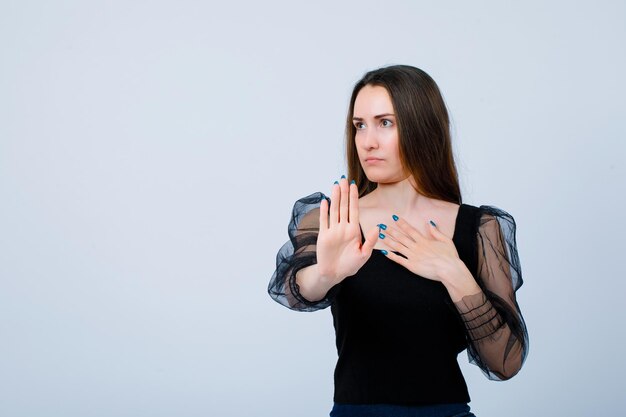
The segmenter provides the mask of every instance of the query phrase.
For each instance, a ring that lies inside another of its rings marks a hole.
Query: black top
[[[382,403],[408,405],[469,402],[470,398],[464,379],[457,362],[457,355],[467,348],[470,361],[478,365],[490,379],[503,380],[514,376],[522,366],[528,351],[528,334],[514,294],[522,284],[521,271],[515,243],[515,223],[511,215],[496,207],[461,204],[456,218],[453,241],[459,255],[483,291],[453,303],[443,283],[418,276],[374,249],[369,259],[357,273],[334,286],[321,301],[311,302],[299,294],[295,276],[297,271],[316,262],[315,246],[319,229],[319,204],[326,195],[315,193],[296,201],[288,230],[290,239],[277,254],[277,266],[268,289],[270,296],[280,303],[294,310],[313,311],[331,306],[335,330],[338,355],[334,378],[335,386],[334,401],[339,403],[368,404]]]

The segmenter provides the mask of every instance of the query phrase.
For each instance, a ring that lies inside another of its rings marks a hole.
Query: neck
[[[430,199],[427,197],[418,193],[412,186],[409,177],[404,180],[392,183],[378,183],[377,188],[370,193],[373,205],[382,209],[393,212],[399,216],[404,216],[417,211],[421,211],[430,206]]]

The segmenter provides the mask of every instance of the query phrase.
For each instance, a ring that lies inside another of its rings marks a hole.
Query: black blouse
[[[467,348],[470,362],[479,366],[488,378],[494,380],[507,380],[519,371],[528,353],[528,333],[514,294],[523,283],[515,239],[515,221],[511,215],[497,207],[461,204],[456,220],[453,240],[460,258],[475,278],[482,291],[465,297],[454,304],[442,283],[416,275],[374,249],[369,259],[357,273],[331,288],[321,301],[309,301],[300,294],[295,275],[301,269],[316,263],[316,243],[319,230],[319,209],[322,198],[330,199],[322,193],[318,192],[296,201],[288,228],[289,239],[278,252],[276,269],[269,283],[268,292],[273,299],[292,310],[315,311],[331,306],[336,336],[338,359],[335,369],[334,402],[357,404],[381,403],[411,405],[464,402],[470,402],[466,384],[457,362],[457,355]]]

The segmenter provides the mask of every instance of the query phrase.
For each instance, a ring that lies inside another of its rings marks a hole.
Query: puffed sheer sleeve
[[[316,301],[309,301],[300,294],[298,285],[296,281],[296,272],[317,262],[316,251],[316,244],[319,231],[320,202],[324,199],[331,200],[319,191],[308,196],[301,198],[295,202],[288,228],[289,240],[279,250],[276,259],[276,268],[270,280],[268,291],[270,297],[279,303],[293,310],[309,312],[326,308],[331,304],[339,288],[340,283],[331,288],[323,299]]]
[[[519,372],[527,356],[529,340],[526,326],[516,299],[516,292],[523,283],[520,263],[517,251],[515,236],[516,225],[513,217],[505,211],[496,207],[482,205],[479,209],[476,237],[477,257],[477,282],[483,291],[464,297],[455,303],[465,326],[468,343],[468,355],[470,362],[478,366],[489,379],[499,381],[509,379]]]

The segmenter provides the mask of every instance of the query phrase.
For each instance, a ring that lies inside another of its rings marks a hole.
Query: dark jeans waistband
[[[475,417],[467,403],[440,404],[423,406],[407,406],[388,404],[351,404],[335,403],[330,413],[330,417]]]

